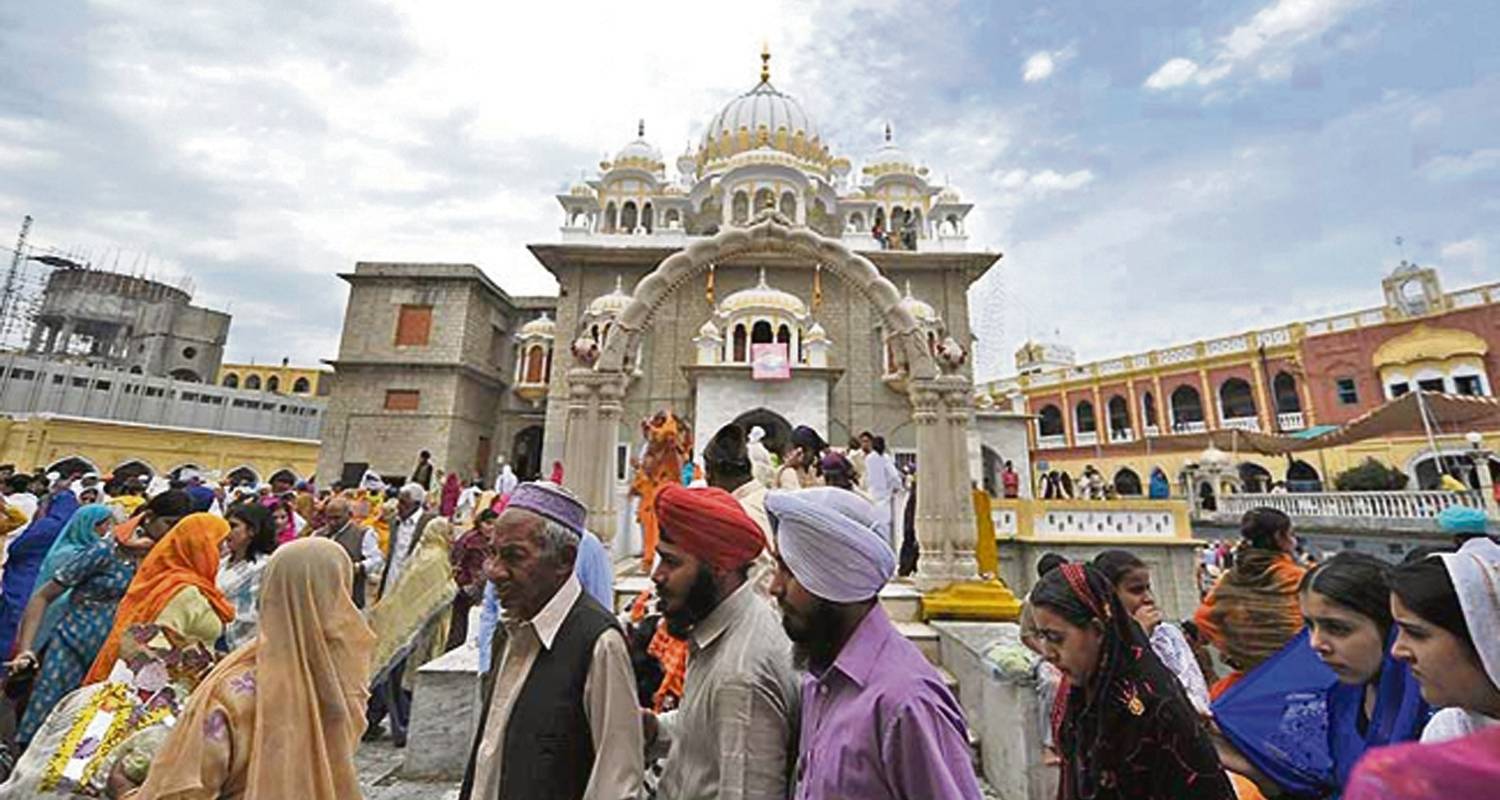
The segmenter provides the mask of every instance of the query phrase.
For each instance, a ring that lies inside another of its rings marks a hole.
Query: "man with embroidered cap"
[[[1488,519],[1483,509],[1459,505],[1450,505],[1437,516],[1438,525],[1441,532],[1452,536],[1456,545],[1460,546],[1472,539],[1489,537]]]
[[[681,706],[656,718],[646,711],[646,740],[653,753],[666,753],[658,795],[675,800],[750,800],[786,797],[789,755],[796,729],[799,687],[792,661],[792,647],[773,609],[757,593],[749,578],[750,566],[766,546],[765,534],[731,494],[719,488],[687,488],[670,484],[657,495],[657,511],[662,530],[652,577],[669,633],[687,640],[689,649]]]
[[[480,720],[460,795],[465,800],[529,800],[542,797],[563,800],[623,800],[639,796],[643,777],[642,723],[635,703],[635,684],[625,640],[613,615],[583,591],[573,571],[586,516],[584,505],[560,486],[538,482],[520,484],[496,523],[484,569],[504,609],[503,624],[495,629],[492,668],[482,675]]]
[[[872,505],[848,490],[828,487],[792,492],[771,492],[766,503],[777,538],[778,573],[771,589],[783,612],[783,626],[794,644],[797,661],[809,669],[803,683],[800,752],[794,776],[797,800],[958,798],[977,800],[981,797],[971,764],[964,715],[956,699],[921,652],[899,632],[879,604],[878,594],[896,568],[893,551],[876,529],[878,514]]]

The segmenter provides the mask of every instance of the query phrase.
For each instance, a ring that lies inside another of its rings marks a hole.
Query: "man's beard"
[[[681,607],[671,612],[664,612],[668,633],[676,638],[685,639],[697,624],[707,617],[719,605],[721,598],[712,573],[707,567],[701,566],[687,594]]]
[[[783,626],[794,645],[793,651],[794,665],[798,670],[806,670],[810,667],[818,671],[826,668],[837,654],[833,651],[839,638],[840,620],[837,606],[821,598],[815,598],[815,604],[805,618],[805,624],[797,623],[795,631],[783,615]]]

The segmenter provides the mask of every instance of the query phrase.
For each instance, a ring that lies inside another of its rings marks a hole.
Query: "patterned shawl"
[[[1298,588],[1306,569],[1296,564],[1290,555],[1282,551],[1242,547],[1237,551],[1233,568],[1224,575],[1196,612],[1194,620],[1208,640],[1223,653],[1227,664],[1242,673],[1253,669],[1276,653],[1301,630],[1304,624],[1299,603]]]

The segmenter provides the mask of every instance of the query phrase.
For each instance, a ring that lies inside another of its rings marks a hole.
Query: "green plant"
[[[1405,488],[1409,477],[1400,470],[1386,465],[1372,458],[1367,458],[1364,462],[1341,473],[1335,478],[1334,485],[1340,491],[1399,491]]]

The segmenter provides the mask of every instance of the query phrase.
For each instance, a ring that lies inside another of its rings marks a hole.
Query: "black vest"
[[[362,546],[366,529],[358,524],[351,522],[338,532],[332,531],[325,527],[314,532],[314,535],[324,538],[328,538],[343,547],[353,563],[358,566],[363,560]],[[367,576],[356,567],[351,587],[351,597],[357,608],[364,609],[365,603]]]
[[[503,769],[498,800],[577,800],[583,796],[591,773],[595,754],[590,726],[584,707],[584,691],[597,638],[609,629],[619,629],[616,619],[586,593],[581,592],[559,629],[550,649],[541,648],[511,710],[501,749]],[[497,800],[473,797],[475,762],[485,728],[496,679],[502,667],[506,636],[505,625],[497,625],[491,648],[491,670],[482,677],[480,716],[459,800]]]

